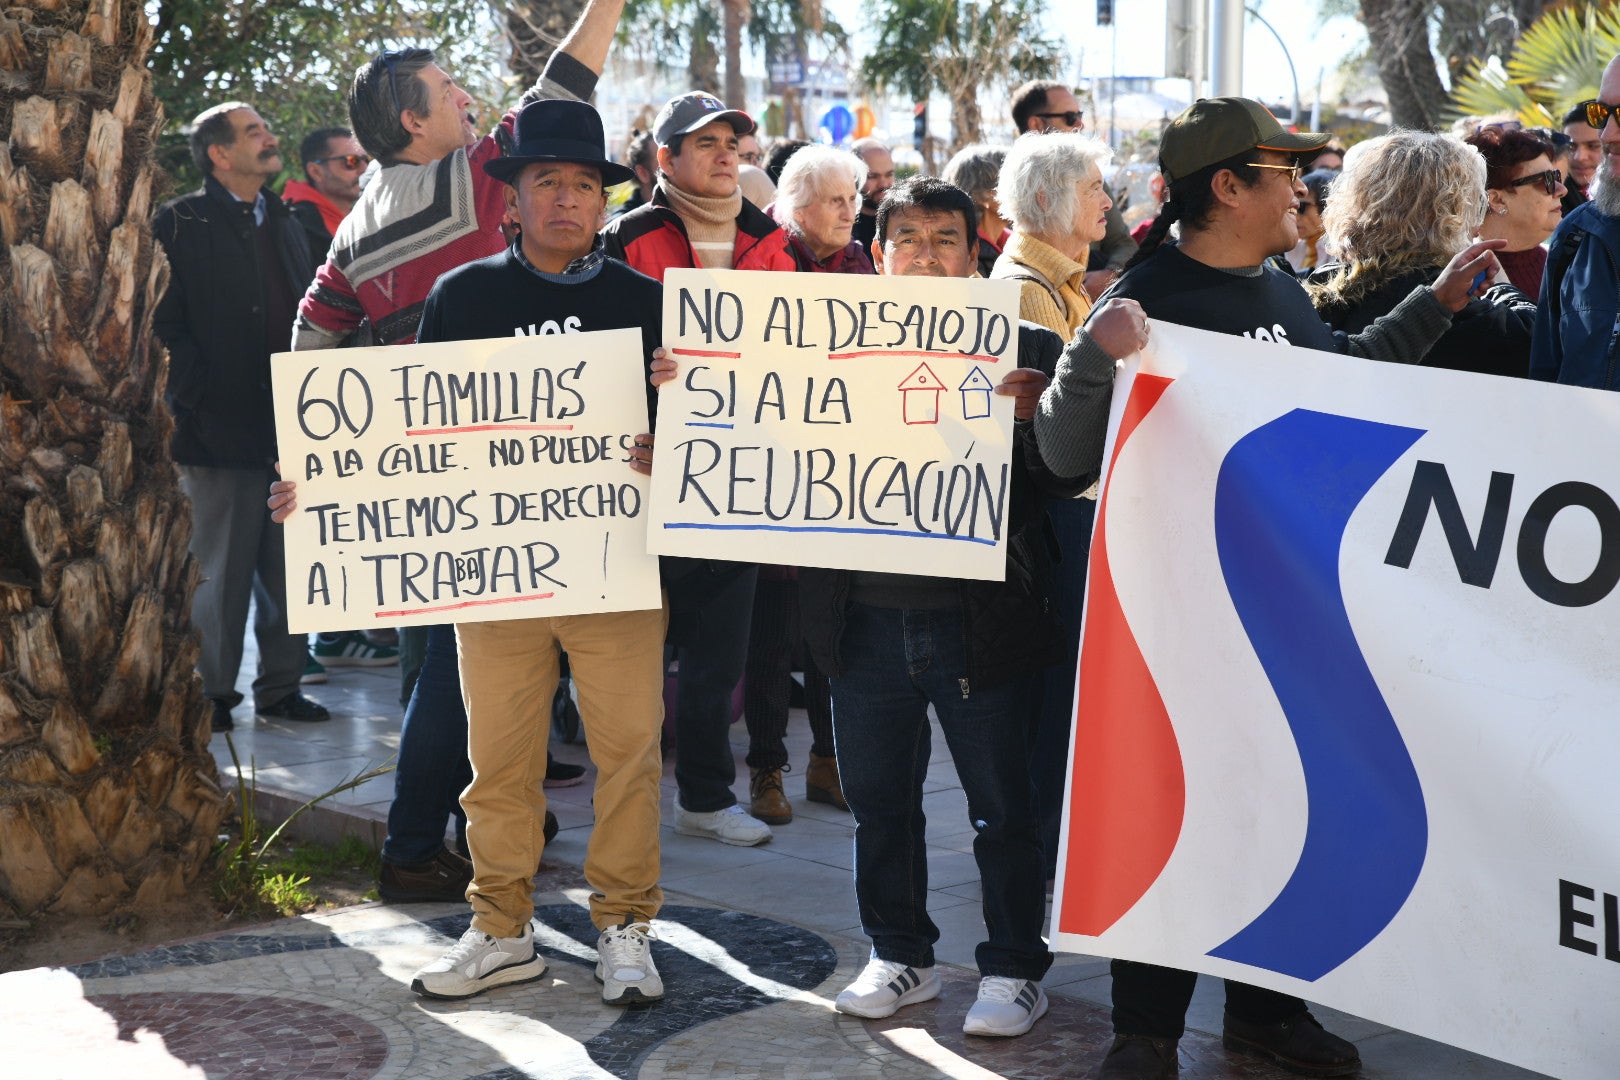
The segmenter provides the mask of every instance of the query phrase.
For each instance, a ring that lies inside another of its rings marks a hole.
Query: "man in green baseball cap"
[[[1112,380],[1069,377],[1068,371],[1107,371],[1108,360],[1095,342],[1105,318],[1140,321],[1140,337],[1146,338],[1149,318],[1269,342],[1396,362],[1417,363],[1450,325],[1452,315],[1496,276],[1498,240],[1476,243],[1457,255],[1431,286],[1417,288],[1390,313],[1356,336],[1333,331],[1317,315],[1305,291],[1290,273],[1270,261],[1298,243],[1297,204],[1307,192],[1300,181],[1300,158],[1326,145],[1328,134],[1288,132],[1260,103],[1236,97],[1198,100],[1169,125],[1161,142],[1161,167],[1169,187],[1162,211],[1119,280],[1105,292],[1069,347],[1037,413],[1036,433],[1043,457],[1059,475],[1095,474],[1101,463],[1101,440],[1086,433],[1107,410]],[[1099,1080],[1172,1080],[1178,1073],[1177,1046],[1196,979],[1195,973],[1118,959],[1112,963],[1114,1041],[1098,1074]],[[1223,1035],[1225,1048],[1266,1058],[1294,1073],[1326,1077],[1349,1076],[1361,1065],[1355,1045],[1323,1029],[1300,998],[1228,980]],[[1180,225],[1176,240],[1168,240],[1171,224]]]

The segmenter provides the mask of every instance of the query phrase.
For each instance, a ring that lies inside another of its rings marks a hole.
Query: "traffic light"
[[[913,138],[914,148],[921,152],[925,144],[928,130],[927,109],[927,101],[914,103],[914,117]]]
[[[1113,0],[1097,0],[1096,21],[1097,26],[1108,26],[1113,24],[1114,8]]]

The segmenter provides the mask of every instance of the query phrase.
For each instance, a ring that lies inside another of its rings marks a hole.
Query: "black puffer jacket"
[[[170,368],[166,397],[177,421],[172,454],[180,464],[225,467],[267,467],[276,459],[270,375],[266,301],[256,243],[253,205],[237,201],[218,181],[209,176],[203,189],[168,202],[156,215],[153,234],[166,251],[171,269],[171,282],[154,315],[154,331],[170,351]],[[304,232],[278,196],[264,188],[267,223],[273,234],[294,311],[318,266]]]
[[[1452,325],[1420,362],[1426,366],[1527,378],[1533,325],[1536,313],[1536,303],[1511,284],[1492,285],[1483,297],[1473,299],[1453,317]],[[1418,286],[1433,284],[1445,267],[1438,265],[1408,271],[1366,292],[1352,305],[1316,302],[1320,317],[1336,330],[1355,335],[1389,312]],[[1308,280],[1313,285],[1324,283],[1349,269],[1344,263],[1330,263],[1311,274]]]
[[[968,652],[968,689],[993,687],[1057,662],[1063,655],[1058,624],[1053,614],[1051,570],[1059,555],[1043,506],[1047,498],[1072,498],[1086,485],[1056,477],[1043,463],[1030,422],[1016,422],[1008,518],[1007,573],[1005,582],[957,579]],[[840,654],[851,576],[848,571],[806,567],[799,570],[802,623],[806,643],[820,669],[833,676],[843,672]],[[1019,332],[1018,366],[1037,368],[1051,376],[1065,343],[1052,330],[1021,320]]]

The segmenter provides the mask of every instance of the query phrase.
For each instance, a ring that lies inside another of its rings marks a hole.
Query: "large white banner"
[[[1116,388],[1108,474],[1092,550],[1054,944],[1066,950],[1147,961],[1261,984],[1569,1080],[1610,1080],[1620,1073],[1620,429],[1620,394],[1330,356],[1154,322],[1150,347]]]
[[[1005,526],[1010,508],[1013,401],[992,392],[1017,361],[1018,283],[969,279],[677,270],[665,276],[664,346],[680,364],[680,378],[662,387],[648,542],[658,554],[997,580],[1005,574]]]
[[[271,361],[282,475],[297,482],[298,509],[286,522],[288,626],[295,633],[647,609],[660,606],[657,559],[646,552],[646,477],[628,467],[631,440],[648,429],[642,340],[636,329],[590,333],[278,354]]]

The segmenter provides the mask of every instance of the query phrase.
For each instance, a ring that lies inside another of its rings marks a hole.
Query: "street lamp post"
[[[1282,51],[1289,68],[1293,89],[1293,96],[1291,121],[1297,128],[1301,121],[1301,98],[1296,70],[1289,51],[1280,34],[1257,10],[1251,7],[1244,9],[1273,35]]]

